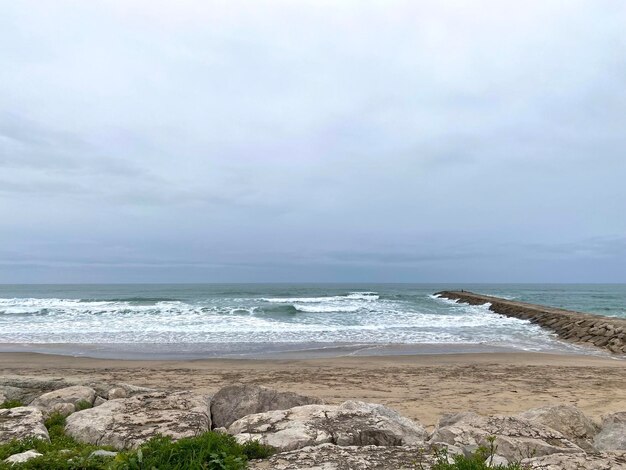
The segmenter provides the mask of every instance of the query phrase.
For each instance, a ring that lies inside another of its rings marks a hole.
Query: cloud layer
[[[188,0],[179,2],[139,1],[22,1],[4,5],[0,24],[0,282],[406,281],[417,282],[626,282],[626,31],[626,4],[616,1],[329,2],[311,1],[209,2]]]

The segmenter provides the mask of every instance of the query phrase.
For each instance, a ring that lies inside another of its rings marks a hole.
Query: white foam
[[[274,303],[285,303],[289,304],[298,303],[316,303],[327,302],[348,301],[357,299],[367,301],[374,301],[380,298],[378,294],[374,292],[351,292],[347,294],[340,296],[301,297],[279,298],[262,298],[263,301]]]
[[[0,343],[180,343],[312,342],[327,343],[350,342],[385,344],[390,343],[482,343],[516,345],[540,349],[555,343],[553,338],[538,326],[522,320],[496,315],[488,310],[488,304],[475,306],[439,299],[435,302],[382,299],[376,292],[350,292],[339,296],[272,298],[213,298],[191,302],[165,300],[145,303],[130,300],[92,301],[50,298],[46,299],[24,298],[0,299]],[[291,314],[271,304],[292,304],[298,313]]]
[[[307,313],[318,313],[341,312],[348,313],[353,312],[357,312],[362,308],[358,305],[306,305],[294,304],[294,308],[299,311]]]

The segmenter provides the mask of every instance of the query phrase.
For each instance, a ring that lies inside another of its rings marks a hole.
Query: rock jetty
[[[559,338],[567,341],[601,348],[616,354],[626,354],[626,319],[597,315],[509,300],[496,297],[461,291],[443,291],[435,294],[443,298],[475,305],[490,304],[488,309],[501,315],[530,321],[557,334]]]

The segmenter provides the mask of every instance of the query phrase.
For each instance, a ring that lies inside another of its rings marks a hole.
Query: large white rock
[[[250,461],[248,468],[252,470],[371,470],[430,469],[434,459],[432,454],[423,454],[419,448],[414,446],[339,446],[328,443],[277,454],[267,459]]]
[[[48,432],[44,424],[44,417],[42,413],[39,409],[32,407],[17,407],[9,409],[0,409],[0,444],[8,442],[15,439],[19,440],[27,438],[35,438],[49,440]]]
[[[23,389],[9,385],[6,385],[1,382],[6,381],[6,379],[0,379],[0,403],[3,403],[8,400],[18,400],[23,403],[27,403],[31,399],[25,399],[25,394]]]
[[[275,410],[282,410],[304,405],[315,404],[322,404],[321,399],[305,396],[290,392],[281,392],[271,389],[255,385],[234,385],[221,388],[211,399],[211,414],[213,427],[228,427],[235,421],[248,415]]]
[[[110,389],[107,393],[107,397],[109,400],[114,399],[124,398],[128,397],[128,392],[125,388],[119,387],[115,387]]]
[[[101,445],[109,445],[119,449],[134,448],[158,434],[177,439],[194,436],[210,429],[210,421],[208,397],[187,392],[150,392],[127,398],[110,400],[97,407],[77,412],[68,417],[65,429],[67,434],[82,442]]]
[[[551,405],[529,410],[518,415],[518,417],[528,420],[532,423],[541,424],[557,431],[586,451],[593,451],[592,442],[599,429],[597,425],[577,408],[573,406],[563,405]]]
[[[619,450],[626,450],[626,411],[606,415],[603,417],[601,429],[599,433],[595,436],[594,443],[594,447],[598,450],[602,451]]]
[[[5,459],[4,462],[13,464],[26,462],[31,459],[44,455],[34,450],[29,450],[24,452],[12,455]]]
[[[526,459],[521,461],[522,468],[532,470],[626,470],[626,453],[622,452],[606,452],[608,453],[590,454],[581,453],[575,454],[553,454],[545,456]]]
[[[422,425],[401,416],[396,412],[382,405],[349,401],[338,406],[326,405],[304,405],[285,410],[276,410],[247,416],[235,422],[226,431],[235,436],[239,443],[257,439],[262,443],[284,451],[327,443],[343,446],[364,445],[392,446],[413,445],[423,444],[428,435]]]
[[[102,405],[104,402],[105,404],[107,400],[99,396],[97,396],[94,401],[93,405],[94,407]]]
[[[322,445],[276,454],[268,459],[250,461],[248,469],[253,470],[388,470],[431,469],[436,459],[431,450],[412,446],[392,447],[368,446],[358,447],[354,446],[346,447],[329,444]],[[599,454],[554,454],[522,460],[522,468],[528,470],[626,470],[626,453],[610,452]],[[506,459],[500,457],[491,464],[497,468],[498,464],[506,465]]]
[[[534,456],[541,456],[556,453],[575,453],[584,452],[581,448],[569,440],[562,434],[552,428],[517,417],[497,416],[485,417],[472,413],[460,413],[444,416],[440,421],[429,442],[442,442],[465,448],[470,448],[489,445],[488,437],[495,436],[496,453],[511,461]]]
[[[30,405],[38,408],[47,414],[57,411],[65,415],[74,412],[76,404],[80,402],[85,402],[92,406],[97,394],[93,388],[84,386],[71,386],[64,388],[58,389],[44,394],[32,401]]]

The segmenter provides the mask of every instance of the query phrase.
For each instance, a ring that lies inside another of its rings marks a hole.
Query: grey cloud
[[[0,282],[121,281],[335,281],[625,281],[624,256],[626,180],[626,6],[616,2],[447,2],[302,2],[153,3],[155,2],[14,2],[4,7],[0,26]]]

